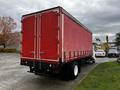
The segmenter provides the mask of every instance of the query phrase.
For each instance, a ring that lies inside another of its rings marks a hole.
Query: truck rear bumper
[[[37,60],[25,59],[21,58],[20,64],[25,66],[29,66],[30,67],[30,71],[37,73],[41,73],[45,72],[43,73],[48,72],[56,72],[54,73],[59,72],[60,68],[60,64],[56,63],[44,62],[41,60]]]

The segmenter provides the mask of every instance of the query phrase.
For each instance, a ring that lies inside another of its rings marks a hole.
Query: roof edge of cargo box
[[[43,10],[32,13],[24,15],[23,14],[22,19],[23,17],[35,14],[40,13],[54,9],[60,8],[61,10],[62,8],[62,12],[72,19],[72,20],[81,26],[86,29],[86,31],[90,32],[92,35],[92,32],[84,25],[73,16],[69,13],[63,8],[60,6],[56,6],[58,7],[55,7],[48,9]]]
[[[92,34],[92,32],[84,25],[79,21],[72,15],[63,8],[59,6],[61,8],[62,8],[64,14],[65,14],[69,17],[75,22],[84,28],[86,28],[84,29]]]

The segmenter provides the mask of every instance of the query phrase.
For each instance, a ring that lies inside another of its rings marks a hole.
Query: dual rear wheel
[[[72,63],[68,63],[65,65],[64,66],[62,70],[62,74],[64,77],[64,79],[69,80],[71,80],[77,78],[78,75],[80,71],[80,66],[78,62],[70,62]]]
[[[78,76],[79,72],[79,68],[80,70],[78,63],[79,62],[73,62],[72,64],[71,62],[70,69],[70,78],[72,79],[74,79]]]

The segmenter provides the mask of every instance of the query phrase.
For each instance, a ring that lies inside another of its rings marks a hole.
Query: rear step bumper
[[[23,59],[22,58],[20,64],[25,66],[29,66],[30,68],[30,72],[37,73],[46,73],[51,72],[58,73],[60,69],[60,64],[52,64],[44,62],[38,61],[34,61],[36,60],[32,61]],[[31,69],[32,69],[32,70],[31,71]]]

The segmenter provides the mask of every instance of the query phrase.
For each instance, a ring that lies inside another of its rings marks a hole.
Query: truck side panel
[[[92,34],[83,28],[83,27],[76,23],[66,15],[64,15],[64,39],[63,43],[64,41],[64,47],[63,45],[64,51],[64,59],[67,60],[78,58],[82,58],[87,57],[91,55],[92,55]]]

